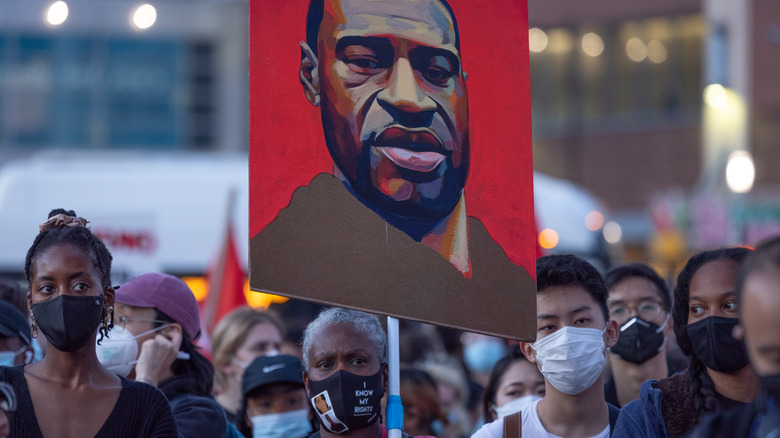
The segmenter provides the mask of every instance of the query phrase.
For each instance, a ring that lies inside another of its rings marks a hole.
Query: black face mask
[[[665,344],[666,338],[663,333],[663,327],[667,324],[668,320],[660,328],[656,323],[649,322],[635,316],[621,326],[618,342],[609,350],[622,359],[635,364],[641,364],[654,357],[659,353]]]
[[[381,399],[384,393],[382,382],[382,367],[376,374],[369,376],[360,376],[341,370],[322,380],[318,381],[309,380],[310,398],[311,403],[318,415],[320,421],[330,432],[338,434],[351,430],[364,428],[379,420],[381,405]]]
[[[103,296],[79,296],[61,295],[50,300],[32,305],[32,312],[36,323],[52,346],[60,351],[71,352],[83,347],[97,330],[102,314]]]
[[[735,339],[732,335],[732,330],[738,323],[738,319],[715,316],[711,316],[699,321],[688,325],[686,329],[695,353],[706,366],[715,371],[729,373],[736,371],[748,365],[749,361],[744,342]]]

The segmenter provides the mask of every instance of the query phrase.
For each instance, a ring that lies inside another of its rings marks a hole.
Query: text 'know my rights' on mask
[[[376,374],[368,376],[361,376],[342,370],[338,371],[326,378],[318,381],[309,380],[310,398],[311,403],[319,417],[320,421],[330,432],[338,434],[351,430],[363,428],[375,422],[379,419],[382,397],[384,393],[382,378],[382,366]]]
[[[129,375],[137,361],[139,353],[137,343],[137,339],[147,335],[165,329],[173,324],[165,324],[151,330],[135,335],[128,330],[121,326],[115,326],[109,333],[109,337],[104,339],[96,344],[96,350],[97,356],[102,365],[119,376],[126,377]],[[187,353],[180,350],[177,354],[177,359],[188,360],[191,356]]]

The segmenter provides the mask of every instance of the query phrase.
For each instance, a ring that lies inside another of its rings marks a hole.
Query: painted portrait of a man
[[[312,173],[316,165],[299,165],[303,185],[294,183],[292,195],[279,201],[276,215],[261,211],[266,223],[253,220],[266,193],[286,177],[269,178],[265,150],[274,147],[266,142],[275,110],[252,104],[250,222],[260,224],[250,242],[250,283],[253,289],[519,339],[531,339],[535,330],[535,284],[528,265],[513,260],[491,234],[523,236],[523,252],[533,251],[532,187],[507,180],[506,192],[482,210],[484,216],[502,216],[489,231],[482,219],[471,215],[471,202],[485,205],[485,199],[471,199],[473,162],[483,171],[474,193],[490,193],[492,175],[487,165],[526,156],[513,164],[517,172],[530,174],[530,132],[519,135],[506,125],[506,148],[519,148],[480,156],[492,148],[472,148],[473,121],[469,99],[470,80],[465,65],[458,9],[443,0],[312,0],[305,9],[305,39],[295,47],[299,60],[295,74],[298,89],[320,120],[304,121],[300,109],[287,123],[297,124],[306,133],[316,124],[332,168]],[[291,131],[275,147],[284,148],[285,166],[315,162],[302,145],[312,134],[299,135],[298,141],[290,141]],[[472,51],[473,64],[497,62],[493,53]],[[474,5],[457,4],[466,15],[474,12]],[[504,2],[515,8],[526,8],[525,2]],[[255,1],[253,17],[263,15]],[[524,54],[515,55],[527,63],[527,41]],[[477,120],[490,120],[490,114],[481,114]],[[475,126],[478,130],[492,127],[487,123]],[[506,81],[497,70],[493,79]],[[252,90],[251,99],[263,98]],[[284,95],[299,104],[305,101]],[[502,223],[518,230],[502,229]]]

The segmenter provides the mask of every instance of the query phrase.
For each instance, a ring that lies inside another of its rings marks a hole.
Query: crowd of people
[[[387,337],[379,318],[361,311],[338,308],[323,309],[305,325],[301,339],[290,340],[287,318],[268,310],[238,308],[223,318],[210,335],[210,352],[197,344],[202,334],[198,303],[189,287],[177,277],[160,273],[144,274],[116,287],[111,283],[111,253],[74,211],[54,210],[41,228],[25,258],[26,292],[10,281],[0,286],[0,437],[328,437],[338,435],[378,438],[388,436],[384,414],[388,384]],[[603,275],[584,259],[571,255],[548,255],[537,260],[537,334],[535,342],[517,342],[402,320],[400,381],[404,436],[469,437],[770,437],[780,432],[780,252],[780,236],[760,244],[755,250],[739,247],[710,250],[692,256],[676,279],[673,292],[654,270],[639,262],[615,268]]]

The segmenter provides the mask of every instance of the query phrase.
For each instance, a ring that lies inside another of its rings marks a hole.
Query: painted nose
[[[402,125],[413,127],[422,126],[428,126],[437,107],[434,101],[419,84],[413,68],[407,58],[399,58],[393,68],[386,86],[377,96],[379,104],[387,111]]]

